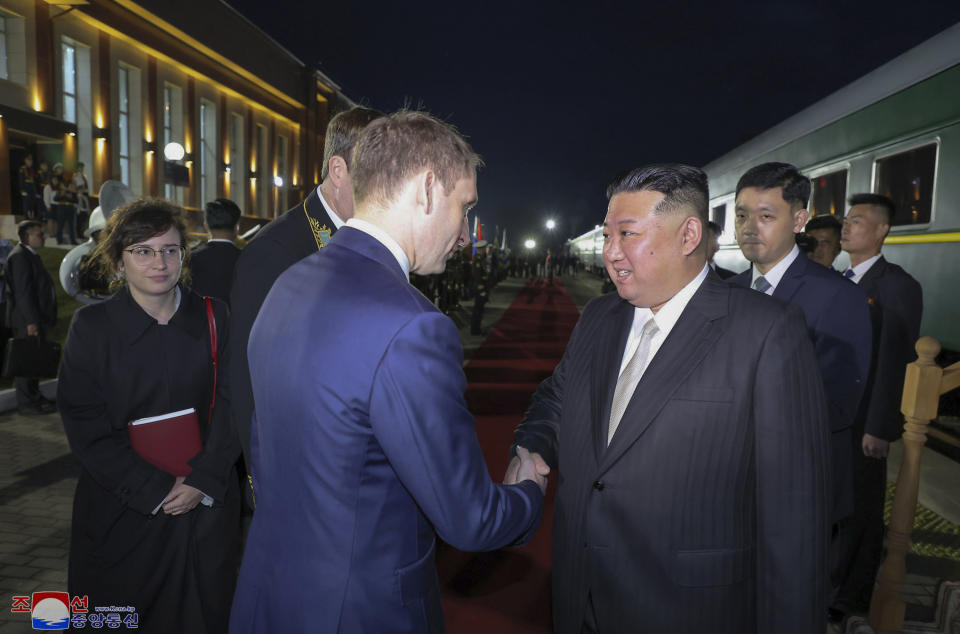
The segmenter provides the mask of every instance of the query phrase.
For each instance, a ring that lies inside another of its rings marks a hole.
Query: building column
[[[114,138],[111,122],[113,77],[111,59],[111,36],[102,30],[99,34],[98,57],[98,75],[94,97],[94,129],[93,133],[95,166],[91,166],[90,177],[90,194],[96,194],[103,182],[113,177],[114,170],[111,150]],[[135,132],[131,130],[131,135]]]
[[[151,149],[143,148],[144,156],[144,194],[153,197],[159,196],[163,164],[163,158],[158,136],[158,116],[159,106],[158,83],[158,66],[157,59],[151,56],[147,59],[147,71],[146,75],[147,87],[147,106],[145,110],[144,125],[144,135],[138,135],[138,140],[142,144],[145,140]]]

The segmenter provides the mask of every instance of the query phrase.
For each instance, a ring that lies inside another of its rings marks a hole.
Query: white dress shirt
[[[874,263],[878,261],[882,254],[879,253],[874,256],[860,263],[852,268],[854,275],[848,278],[855,283],[859,284],[859,282],[866,273],[873,265]]]
[[[705,264],[700,273],[662,306],[655,316],[649,308],[636,307],[630,333],[625,348],[620,369],[621,374],[638,348],[643,329],[648,320],[652,317],[657,325],[658,330],[651,340],[647,368],[650,363],[675,325],[689,301],[701,285],[710,268]]]
[[[316,190],[316,193],[321,203],[334,225],[335,230],[339,230],[345,223],[333,210],[322,195],[320,187],[319,185]]]
[[[773,295],[774,291],[788,268],[796,259],[800,255],[800,251],[796,243],[790,252],[765,274],[761,274],[755,265],[752,268],[751,288],[754,288],[754,284],[759,277],[763,276],[771,286],[766,291],[766,295]]]

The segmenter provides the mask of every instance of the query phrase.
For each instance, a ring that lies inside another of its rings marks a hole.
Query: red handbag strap
[[[208,424],[212,424],[212,414],[215,400],[217,383],[218,359],[218,354],[217,333],[212,302],[211,297],[204,297],[208,324],[211,349],[211,354],[213,365],[213,387],[208,415]]]

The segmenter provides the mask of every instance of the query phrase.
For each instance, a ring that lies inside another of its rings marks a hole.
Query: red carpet
[[[580,313],[561,284],[550,286],[531,282],[524,287],[465,368],[468,383],[466,399],[470,410],[476,417],[477,433],[493,480],[502,481],[515,426],[519,423],[539,382],[548,376],[559,361]],[[550,583],[554,474],[551,474],[542,524],[528,546],[489,553],[467,554],[444,545],[439,550],[437,563],[442,590],[447,631],[453,633],[551,633]]]

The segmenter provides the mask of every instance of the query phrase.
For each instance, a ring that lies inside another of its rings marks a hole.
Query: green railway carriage
[[[960,351],[960,23],[952,27],[705,166],[710,181],[711,219],[725,227],[716,263],[737,272],[749,266],[737,246],[734,231],[734,196],[737,180],[750,167],[770,160],[796,164],[814,182],[809,209],[816,214],[832,213],[842,218],[848,208],[846,198],[853,193],[874,192],[891,196],[899,208],[883,251],[885,258],[902,266],[921,283],[924,291],[924,311],[921,334],[934,336],[947,348]],[[845,253],[839,256],[834,267],[843,270],[850,263]]]
[[[737,179],[752,166],[771,160],[792,163],[812,179],[813,191],[808,206],[814,214],[832,213],[842,218],[848,209],[847,197],[854,193],[875,192],[891,196],[899,208],[883,250],[886,259],[901,265],[923,285],[924,311],[921,334],[935,336],[945,348],[960,352],[960,23],[948,29],[703,167],[710,178],[710,216],[724,228],[715,262],[726,268],[742,272],[748,265],[736,243],[734,231],[734,196]],[[602,231],[599,227],[569,241],[570,252],[578,255],[585,266],[602,273]],[[850,261],[843,252],[834,264],[837,269],[844,270]]]

